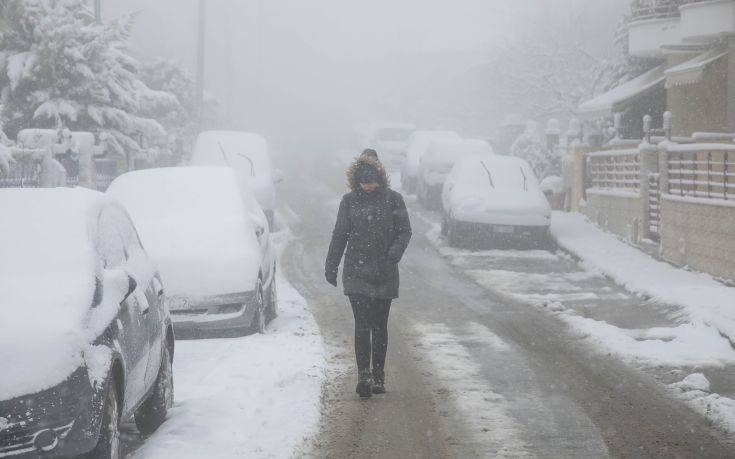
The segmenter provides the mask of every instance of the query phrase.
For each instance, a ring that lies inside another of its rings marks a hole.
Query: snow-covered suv
[[[0,457],[63,457],[87,454],[95,458],[119,457],[119,424],[133,417],[142,434],[150,434],[164,421],[173,401],[172,361],[174,349],[174,335],[168,312],[164,305],[162,284],[124,209],[97,191],[78,189],[0,189],[0,206],[3,212],[0,236],[0,360],[4,372],[0,378]]]

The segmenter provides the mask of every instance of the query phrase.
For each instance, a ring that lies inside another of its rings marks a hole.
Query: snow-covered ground
[[[582,215],[556,212],[552,220],[552,234],[562,247],[581,259],[581,264],[591,270],[602,273],[632,292],[651,298],[653,302],[667,304],[680,308],[671,314],[681,324],[676,327],[635,330],[624,330],[603,322],[568,314],[563,315],[571,327],[585,334],[598,346],[625,357],[642,358],[654,364],[700,368],[723,366],[735,362],[735,351],[732,344],[735,340],[735,289],[718,282],[708,275],[681,269],[655,259],[596,227]],[[710,382],[703,373],[696,372],[675,383],[668,384],[670,392],[685,401],[695,410],[731,434],[735,434],[735,399],[711,392]]]
[[[176,404],[165,424],[131,456],[137,458],[174,458],[178,459],[223,458],[280,458],[296,456],[309,438],[316,434],[320,413],[320,396],[326,368],[324,345],[317,325],[304,300],[282,275],[278,279],[279,317],[270,324],[266,334],[232,339],[177,341],[174,370]]]
[[[591,267],[604,273],[629,291],[650,297],[659,302],[682,307],[681,315],[691,321],[708,325],[716,328],[735,343],[735,289],[718,282],[708,275],[677,268],[667,263],[658,261],[597,228],[582,215],[557,212],[553,215],[552,233],[559,244],[567,250],[573,253]]]
[[[653,374],[670,391],[721,428],[735,435],[735,401],[731,397],[735,390],[735,383],[729,375],[735,365],[735,352],[729,330],[735,330],[735,289],[726,286],[705,275],[684,270],[656,260],[597,228],[580,215],[555,213],[552,220],[552,231],[560,246],[581,259],[579,263],[562,251],[556,253],[538,250],[494,250],[474,251],[450,248],[439,234],[439,226],[435,221],[427,236],[442,254],[478,284],[511,300],[525,303],[543,310],[563,321],[579,339],[601,353],[615,356]],[[718,381],[718,387],[711,388],[707,375]]]

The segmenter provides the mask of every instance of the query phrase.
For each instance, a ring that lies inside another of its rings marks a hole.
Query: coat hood
[[[346,172],[349,190],[353,191],[359,188],[355,175],[356,172],[361,165],[369,165],[375,167],[380,175],[381,184],[385,189],[390,188],[390,181],[384,168],[384,167],[380,161],[368,156],[363,155],[355,159]]]

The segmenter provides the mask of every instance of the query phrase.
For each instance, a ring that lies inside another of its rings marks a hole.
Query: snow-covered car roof
[[[255,232],[255,224],[248,208],[244,202],[235,171],[227,167],[175,167],[130,172],[117,177],[106,192],[125,206],[135,223],[144,246],[157,265],[168,295],[188,297],[192,299],[225,294],[253,291],[262,256]]]
[[[542,211],[548,211],[549,205],[542,192],[538,180],[528,162],[518,157],[498,155],[470,155],[462,158],[455,165],[451,173],[452,189],[450,195],[451,205],[466,205],[473,202],[486,207],[509,210],[532,207]]]
[[[492,148],[488,142],[480,139],[438,139],[432,140],[428,149],[420,160],[429,163],[453,164],[461,157],[472,155],[493,155],[494,153]]]
[[[407,173],[415,175],[419,165],[421,157],[428,149],[432,141],[441,139],[460,140],[459,134],[453,131],[431,130],[420,130],[414,132],[411,137],[407,154],[406,163]]]
[[[239,179],[249,187],[262,207],[266,209],[272,209],[275,204],[275,189],[273,181],[271,158],[270,158],[266,139],[259,134],[237,131],[205,131],[198,135],[191,161],[192,166],[228,166],[234,168],[237,172]]]
[[[113,204],[103,194],[82,188],[70,189],[0,189],[0,208],[3,214],[0,229],[0,341],[0,359],[6,372],[0,379],[0,400],[43,390],[61,382],[82,364],[85,350],[116,314],[115,304],[109,311],[100,306],[91,311],[95,287],[95,279],[99,270],[93,238],[98,217],[104,207]]]

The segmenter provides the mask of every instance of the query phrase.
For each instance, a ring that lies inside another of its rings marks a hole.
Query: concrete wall
[[[709,65],[704,72],[703,80],[697,83],[672,87],[667,90],[667,109],[673,113],[674,117],[673,134],[677,136],[687,136],[697,131],[712,132],[731,132],[733,127],[728,121],[728,97],[722,97],[728,93],[728,79],[729,59],[725,57],[716,62]]]
[[[580,211],[601,228],[625,238],[634,243],[638,243],[641,236],[640,228],[643,217],[641,197],[634,193],[612,192],[607,192],[603,190],[587,189],[586,204],[580,208]]]
[[[663,195],[661,207],[661,250],[664,258],[678,265],[685,266],[708,273],[714,276],[735,281],[735,203],[719,205],[702,200],[684,202],[675,197]]]

